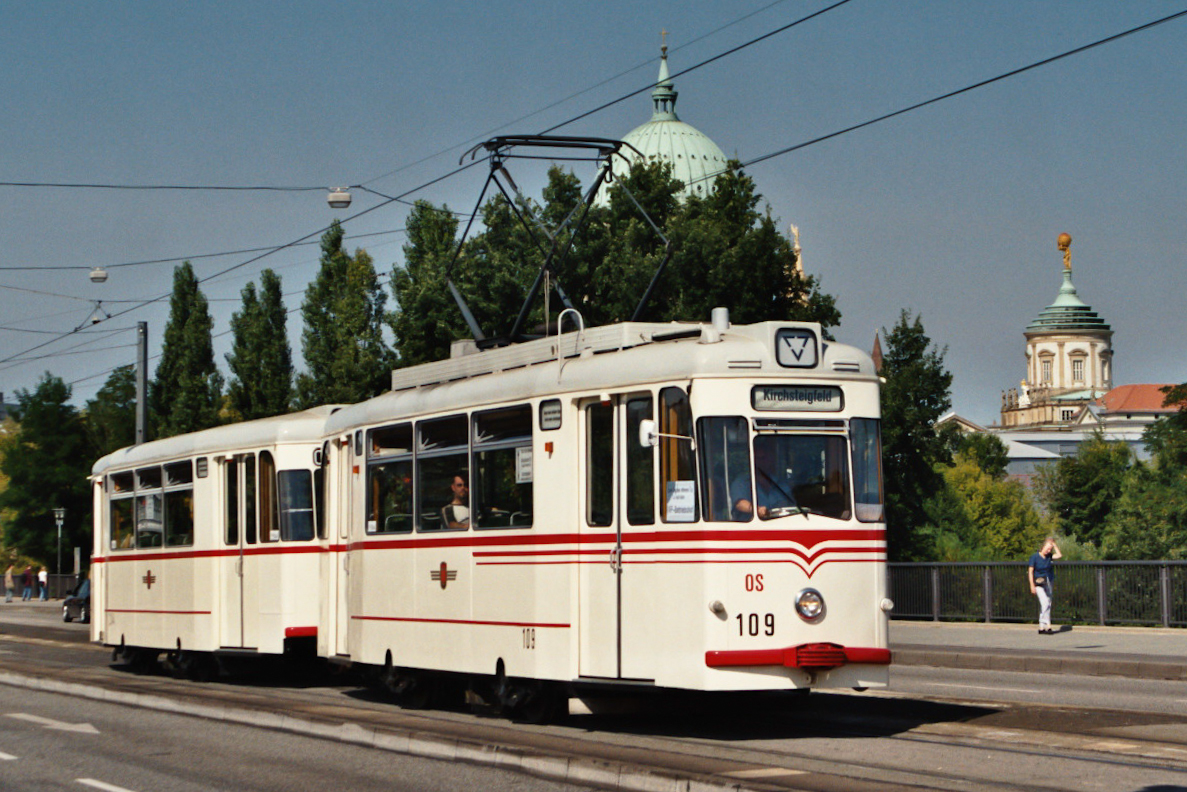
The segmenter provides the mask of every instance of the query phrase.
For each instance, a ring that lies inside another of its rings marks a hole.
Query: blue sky
[[[537,132],[655,80],[660,30],[667,29],[673,73],[829,5],[814,1],[531,3],[19,3],[3,0],[0,57],[0,182],[324,186],[363,184],[387,194],[401,193],[449,171],[467,146],[492,132]],[[1081,297],[1113,325],[1116,383],[1187,381],[1185,218],[1186,18],[926,108],[749,168],[780,226],[799,225],[805,266],[836,297],[843,316],[838,339],[869,349],[876,331],[892,326],[903,308],[921,313],[929,334],[947,350],[955,409],[981,423],[996,419],[1001,392],[1025,376],[1023,327],[1055,298],[1060,282],[1059,232],[1072,233],[1075,280]],[[1187,8],[1181,2],[853,2],[676,80],[679,116],[712,137],[727,154],[747,160],[847,127]],[[333,218],[321,192],[247,193],[119,191],[0,187],[0,359],[34,346],[84,323],[98,299],[110,314],[170,291],[173,263],[114,268],[116,264],[279,245],[317,231]],[[155,355],[168,311],[165,301],[87,328],[118,333],[72,336],[0,367],[0,392],[33,387],[46,369],[73,383],[76,403],[92,397],[113,367],[132,360],[135,321],[148,321]],[[318,267],[315,245],[280,252],[205,283],[219,333],[226,333],[242,287],[268,265],[279,271],[292,309]],[[406,208],[391,204],[347,225],[348,245],[368,249],[382,274],[401,259],[402,226]],[[649,118],[651,104],[645,93],[557,131],[617,138]],[[468,211],[484,176],[476,169],[413,195]],[[258,254],[193,259],[203,278]],[[49,268],[108,266],[109,282],[93,286],[83,270]],[[296,312],[289,328],[299,358],[300,319]],[[355,212],[378,202],[356,191]],[[226,334],[215,341],[220,362],[230,343]]]

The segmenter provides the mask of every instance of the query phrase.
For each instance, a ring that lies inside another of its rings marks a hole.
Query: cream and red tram
[[[320,407],[300,413],[226,426],[124,448],[97,461],[92,472],[95,517],[92,594],[92,639],[116,647],[129,659],[152,659],[166,651],[182,670],[206,671],[205,661],[218,653],[278,654],[304,641],[311,650],[322,616],[320,604],[321,581],[328,573],[326,522],[316,513],[314,496],[322,474],[321,458],[325,421],[334,408]]]
[[[619,685],[711,691],[885,686],[889,653],[877,377],[866,353],[824,339],[817,324],[771,322],[738,327],[718,314],[713,324],[621,324],[475,353],[394,372],[392,393],[336,411],[327,421],[325,496],[341,552],[325,585],[327,628],[319,633],[319,653],[373,667],[397,690],[415,687],[428,671],[484,676],[513,700],[551,682],[553,690]]]

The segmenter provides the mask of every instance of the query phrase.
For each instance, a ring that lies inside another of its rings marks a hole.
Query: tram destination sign
[[[758,385],[752,389],[752,405],[755,410],[768,411],[840,412],[843,408],[843,395],[841,387],[824,386]]]

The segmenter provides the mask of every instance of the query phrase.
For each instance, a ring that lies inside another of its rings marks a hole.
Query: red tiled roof
[[[1133,384],[1115,387],[1098,400],[1105,412],[1114,413],[1138,412],[1151,413],[1168,413],[1177,411],[1177,407],[1163,407],[1165,396],[1161,389],[1169,386],[1160,384]]]

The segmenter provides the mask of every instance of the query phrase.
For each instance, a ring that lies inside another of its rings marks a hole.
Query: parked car
[[[90,606],[90,580],[85,578],[63,602],[63,619],[66,623],[76,619],[83,623],[89,623],[91,611]]]

